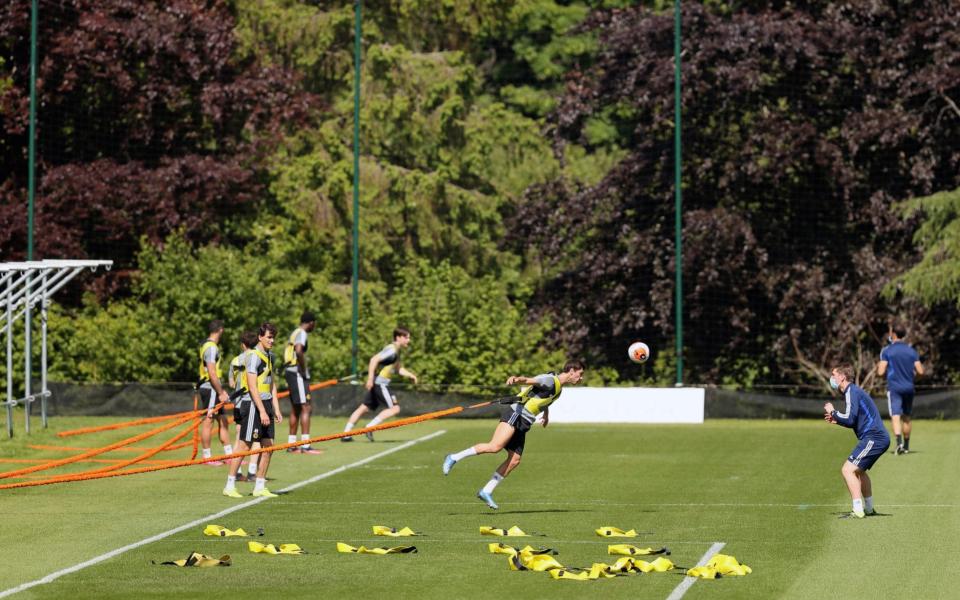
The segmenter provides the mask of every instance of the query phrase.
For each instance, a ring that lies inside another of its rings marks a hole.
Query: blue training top
[[[830,414],[839,424],[854,430],[858,439],[870,438],[876,440],[885,440],[889,444],[889,437],[873,399],[861,388],[854,384],[849,384],[844,393],[846,407],[844,412],[835,410]]]
[[[898,393],[914,393],[914,365],[919,359],[919,355],[910,345],[898,340],[883,348],[880,354],[880,359],[888,363],[886,374],[887,380],[887,386],[889,390]]]

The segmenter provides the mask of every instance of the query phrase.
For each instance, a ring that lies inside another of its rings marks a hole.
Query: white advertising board
[[[702,423],[704,419],[705,390],[701,388],[650,388],[644,387],[622,388],[589,388],[570,386],[563,388],[561,397],[549,408],[550,423]]]

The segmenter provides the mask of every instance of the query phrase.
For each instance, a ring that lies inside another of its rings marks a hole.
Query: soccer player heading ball
[[[500,403],[505,405],[501,411],[501,417],[490,441],[472,446],[460,452],[446,456],[442,468],[444,475],[448,474],[456,463],[470,456],[507,450],[507,457],[484,487],[476,495],[492,509],[498,508],[492,497],[492,493],[501,480],[519,465],[524,447],[526,434],[532,426],[538,415],[542,414],[542,423],[545,428],[549,421],[549,406],[560,396],[563,385],[580,383],[585,368],[580,361],[573,360],[566,363],[561,374],[547,373],[534,377],[512,376],[507,379],[506,385],[527,385],[517,395],[501,399]]]

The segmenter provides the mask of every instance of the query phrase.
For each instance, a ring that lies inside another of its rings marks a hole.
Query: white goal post
[[[6,406],[8,436],[13,438],[13,408],[22,403],[25,408],[25,430],[29,435],[31,404],[37,400],[41,401],[41,415],[43,427],[47,427],[47,399],[50,395],[47,383],[47,313],[51,297],[71,280],[86,269],[93,271],[103,268],[109,271],[114,261],[104,260],[43,260],[36,261],[0,263],[0,330],[6,337],[6,401],[1,403]],[[13,326],[20,318],[24,318],[24,372],[23,395],[18,397],[14,395],[13,366]],[[41,318],[41,337],[40,390],[34,394],[31,388],[33,342],[32,337],[32,310],[39,303]]]

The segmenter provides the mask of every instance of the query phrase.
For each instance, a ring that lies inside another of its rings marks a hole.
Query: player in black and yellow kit
[[[309,388],[310,380],[305,356],[308,346],[308,336],[316,327],[316,318],[312,312],[306,310],[301,317],[299,327],[291,333],[284,351],[284,372],[291,404],[288,443],[295,443],[297,439],[297,430],[299,424],[302,440],[310,440],[310,423],[311,409]],[[288,453],[320,454],[321,451],[312,449],[308,443],[297,447],[287,448]]]
[[[522,384],[526,386],[517,395],[500,400],[505,405],[501,412],[501,418],[490,441],[472,446],[460,452],[446,456],[441,470],[446,476],[456,463],[468,457],[488,453],[495,453],[506,448],[508,454],[506,460],[500,465],[486,485],[476,495],[492,509],[498,508],[492,497],[492,493],[502,479],[519,465],[525,445],[525,437],[538,416],[542,414],[542,423],[545,428],[549,421],[549,406],[560,396],[563,386],[580,383],[585,368],[579,360],[567,361],[560,375],[549,373],[534,377],[512,376],[507,379],[506,385]]]
[[[274,344],[277,331],[272,323],[263,323],[259,329],[257,345],[247,353],[245,373],[246,393],[237,400],[241,422],[241,432],[238,450],[242,452],[247,450],[255,441],[259,441],[264,449],[273,445],[274,433],[274,424],[282,421],[273,370],[274,357],[271,351]],[[253,496],[271,497],[276,496],[265,487],[266,475],[272,453],[267,452],[260,455]],[[230,461],[230,469],[223,495],[234,498],[242,497],[235,488],[236,476],[241,460],[237,458]]]
[[[231,362],[229,368],[229,384],[232,390],[230,398],[234,405],[234,420],[236,427],[236,437],[235,446],[239,445],[242,419],[239,408],[239,400],[247,391],[245,374],[247,353],[259,343],[257,332],[251,331],[244,331],[241,335],[240,341],[241,351]],[[248,476],[243,474],[243,460],[236,477],[236,481],[255,480],[258,467],[258,455],[251,455],[248,466]],[[261,448],[259,442],[254,442],[250,448],[254,450]]]
[[[400,410],[396,397],[392,395],[388,387],[394,374],[408,378],[417,384],[417,376],[402,366],[400,352],[409,345],[411,336],[407,329],[398,326],[393,333],[393,342],[385,347],[371,358],[368,365],[368,375],[366,383],[367,392],[364,401],[351,415],[344,431],[348,432],[355,428],[356,423],[365,413],[377,410],[381,405],[385,408],[367,424],[372,427],[398,414]],[[367,439],[374,441],[373,433],[366,433]],[[345,437],[340,440],[346,442],[352,441],[352,437]]]
[[[226,413],[222,405],[217,408],[217,403],[226,403],[230,397],[222,385],[221,354],[219,345],[224,329],[224,322],[218,319],[208,323],[208,337],[199,349],[198,388],[200,407],[206,410],[201,427],[202,458],[211,458],[211,436],[214,419],[218,419],[219,429],[219,438],[227,455],[232,453]],[[225,464],[220,461],[210,461],[204,464],[218,466]]]

